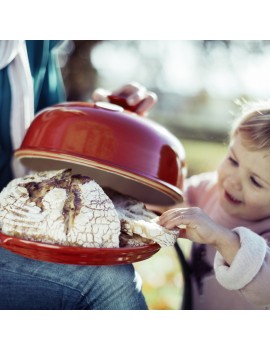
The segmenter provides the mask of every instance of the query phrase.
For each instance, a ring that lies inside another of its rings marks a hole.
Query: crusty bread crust
[[[61,170],[38,173],[13,180],[0,194],[0,230],[5,234],[38,241],[65,245],[89,247],[126,247],[147,245],[155,242],[162,246],[172,246],[177,239],[178,231],[170,231],[158,225],[157,215],[147,209],[143,203],[109,189],[103,189],[90,177],[79,175],[72,175],[72,169]]]

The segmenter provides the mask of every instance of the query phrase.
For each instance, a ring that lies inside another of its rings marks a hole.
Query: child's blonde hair
[[[259,150],[269,148],[270,151],[270,101],[263,101],[265,102],[246,103],[240,107],[242,107],[242,112],[239,118],[235,122],[232,128],[230,136],[232,139],[236,134],[241,133],[242,140],[246,147],[252,150]]]

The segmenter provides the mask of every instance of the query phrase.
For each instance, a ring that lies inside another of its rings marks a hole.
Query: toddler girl
[[[186,181],[185,188],[185,203],[179,207],[169,209],[160,216],[160,224],[169,229],[185,224],[185,230],[180,229],[179,237],[189,239],[194,242],[191,257],[192,284],[193,288],[192,299],[194,309],[253,309],[268,308],[270,304],[270,249],[266,241],[270,239],[270,102],[248,104],[241,116],[233,126],[227,155],[218,168],[216,172],[193,176]]]

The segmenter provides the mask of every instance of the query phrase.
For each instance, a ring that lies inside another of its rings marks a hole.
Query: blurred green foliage
[[[185,149],[186,153],[186,158],[188,170],[188,176],[205,172],[215,170],[219,164],[225,156],[227,149],[227,144],[208,141],[200,141],[196,140],[180,139]]]

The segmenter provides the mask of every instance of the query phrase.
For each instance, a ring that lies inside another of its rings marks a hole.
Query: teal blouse
[[[31,72],[34,84],[34,93],[35,113],[46,107],[65,100],[65,96],[63,83],[60,71],[56,64],[53,49],[60,41],[44,41],[36,40],[34,41],[26,41],[27,50],[29,58]],[[13,177],[11,167],[12,148],[10,128],[11,91],[6,67],[0,71],[0,191]]]

